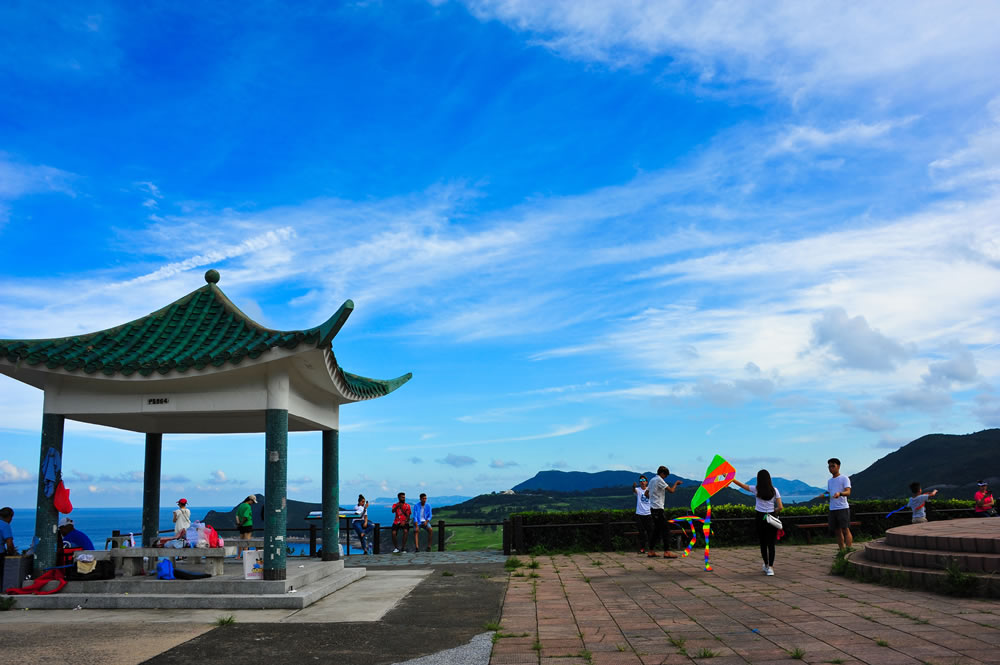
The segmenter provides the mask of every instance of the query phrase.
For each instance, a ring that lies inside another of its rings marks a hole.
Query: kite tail
[[[684,527],[685,523],[691,527],[691,537],[681,557],[684,558],[690,555],[692,549],[697,541],[697,531],[694,524],[694,521],[701,521],[697,516],[686,516],[668,520],[668,523],[676,524],[686,536],[686,532]]]
[[[712,568],[709,562],[710,558],[710,549],[709,545],[711,526],[711,508],[710,501],[706,501],[706,508],[707,506],[706,516],[702,524],[703,526],[703,533],[705,541],[705,550],[704,554],[705,570],[708,571],[712,571]]]

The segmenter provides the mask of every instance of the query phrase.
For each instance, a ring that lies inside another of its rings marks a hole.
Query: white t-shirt
[[[928,496],[924,494],[923,494],[910,498],[907,505],[913,510],[912,519],[926,518],[926,505],[928,498]]]
[[[773,513],[775,508],[775,500],[780,498],[780,493],[775,486],[774,491],[775,493],[771,500],[764,500],[759,497],[756,498],[755,510],[764,513]],[[757,485],[750,486],[750,490],[757,496]]]
[[[190,514],[190,509],[186,508],[179,508],[173,513],[176,520],[175,523],[175,535],[179,535],[185,532],[191,525]]]
[[[651,508],[658,509],[663,509],[667,484],[665,480],[658,475],[654,475],[648,485],[649,497]]]
[[[636,487],[634,491],[635,491],[637,497],[636,512],[637,515],[650,515],[650,499],[645,495],[645,491],[640,487]]]
[[[831,477],[828,481],[828,491],[830,496],[829,509],[834,510],[845,509],[849,507],[848,499],[844,496],[840,496],[836,498],[832,497],[835,493],[842,492],[844,489],[852,487],[848,476],[842,474],[835,477]]]

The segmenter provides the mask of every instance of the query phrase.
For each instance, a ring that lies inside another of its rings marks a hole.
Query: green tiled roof
[[[218,273],[210,270],[206,275],[206,285],[148,316],[107,330],[66,338],[30,340],[0,340],[0,357],[14,363],[91,374],[115,375],[184,373],[189,371],[240,363],[246,358],[255,359],[275,348],[293,349],[302,344],[315,348],[329,347],[353,309],[353,302],[349,300],[324,324],[307,330],[287,331],[272,330],[259,325],[237,308],[216,285]],[[349,389],[363,399],[387,394],[409,379],[410,374],[387,382],[348,374],[337,367]]]

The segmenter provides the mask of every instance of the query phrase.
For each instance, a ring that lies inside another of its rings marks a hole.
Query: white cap
[[[72,519],[68,517],[62,517],[59,521],[58,526],[61,527],[69,525],[73,525],[74,523]]]

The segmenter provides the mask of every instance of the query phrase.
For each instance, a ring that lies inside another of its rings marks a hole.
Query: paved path
[[[497,639],[490,662],[496,665],[541,664],[555,665],[662,664],[705,663],[709,665],[827,663],[850,665],[957,665],[1000,662],[1000,601],[957,598],[870,585],[827,574],[836,547],[832,545],[779,546],[774,578],[762,575],[758,548],[725,548],[712,552],[713,573],[704,572],[700,552],[682,560],[649,559],[635,554],[587,554],[537,558],[539,569],[520,568],[524,576],[511,578],[502,613],[502,634],[518,636]]]
[[[346,567],[356,567],[377,568],[385,566],[441,566],[449,564],[503,564],[507,558],[500,550],[471,551],[417,552],[411,551],[407,552],[371,555],[352,554],[343,558]]]

